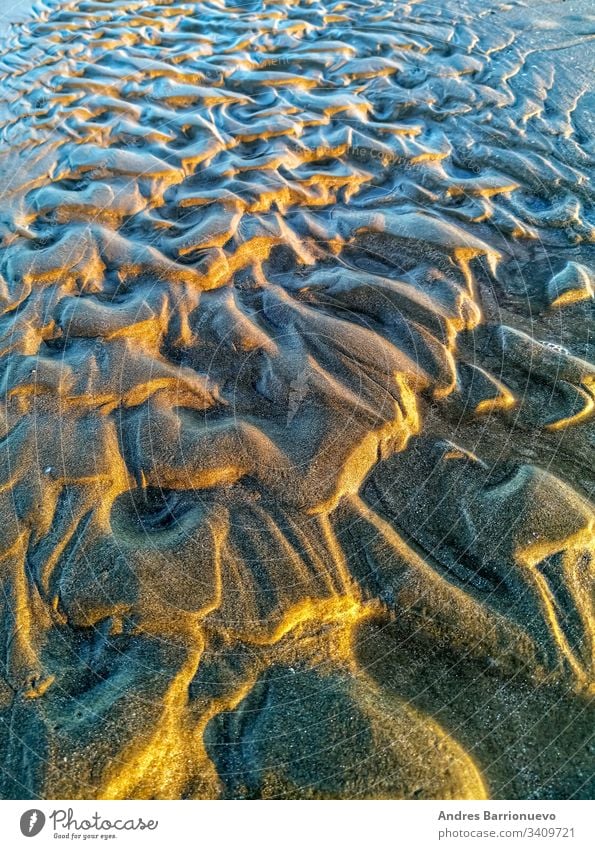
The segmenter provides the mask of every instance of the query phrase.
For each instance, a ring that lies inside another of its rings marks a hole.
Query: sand
[[[44,0],[27,9],[3,3],[0,57],[0,156],[1,558],[0,795],[4,798],[585,798],[593,794],[593,482],[595,382],[592,330],[595,266],[594,17],[588,3],[315,1]]]

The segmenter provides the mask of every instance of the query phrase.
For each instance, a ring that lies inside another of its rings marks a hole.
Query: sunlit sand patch
[[[4,797],[350,797],[471,798],[527,796],[578,795],[593,671],[593,535],[591,450],[595,384],[586,332],[593,305],[592,93],[548,49],[588,45],[585,33],[551,35],[537,50],[516,4],[493,11],[478,4],[360,3],[50,1],[10,31],[0,52],[3,206],[0,218],[1,509],[4,664],[0,689]],[[558,776],[545,754],[535,755],[535,775],[518,768],[526,737],[534,727],[546,753],[551,732],[541,719],[561,707],[577,721],[561,740],[569,771]],[[498,732],[506,742],[506,762],[494,756]],[[496,711],[520,719],[496,724]],[[458,695],[468,687],[472,713]]]

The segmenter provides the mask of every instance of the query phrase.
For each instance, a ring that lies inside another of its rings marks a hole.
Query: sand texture
[[[46,0],[3,30],[0,52],[0,577],[0,797],[14,798],[585,798],[594,792],[593,557],[595,202],[595,17],[589,2],[322,0]]]

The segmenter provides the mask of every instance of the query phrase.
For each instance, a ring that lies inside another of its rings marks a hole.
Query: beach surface
[[[593,745],[595,358],[593,339],[595,276],[595,14],[587,0],[541,3],[236,0],[46,0],[22,4],[0,1],[0,577],[0,797],[5,798],[230,798],[579,799],[595,793]]]

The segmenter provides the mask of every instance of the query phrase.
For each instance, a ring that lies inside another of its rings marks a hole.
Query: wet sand
[[[595,103],[595,17],[587,2],[245,2],[45,1],[3,23],[0,56],[0,356],[1,368],[0,539],[2,588],[0,706],[1,797],[9,798],[586,798],[593,794],[593,483],[595,372],[593,343]]]

